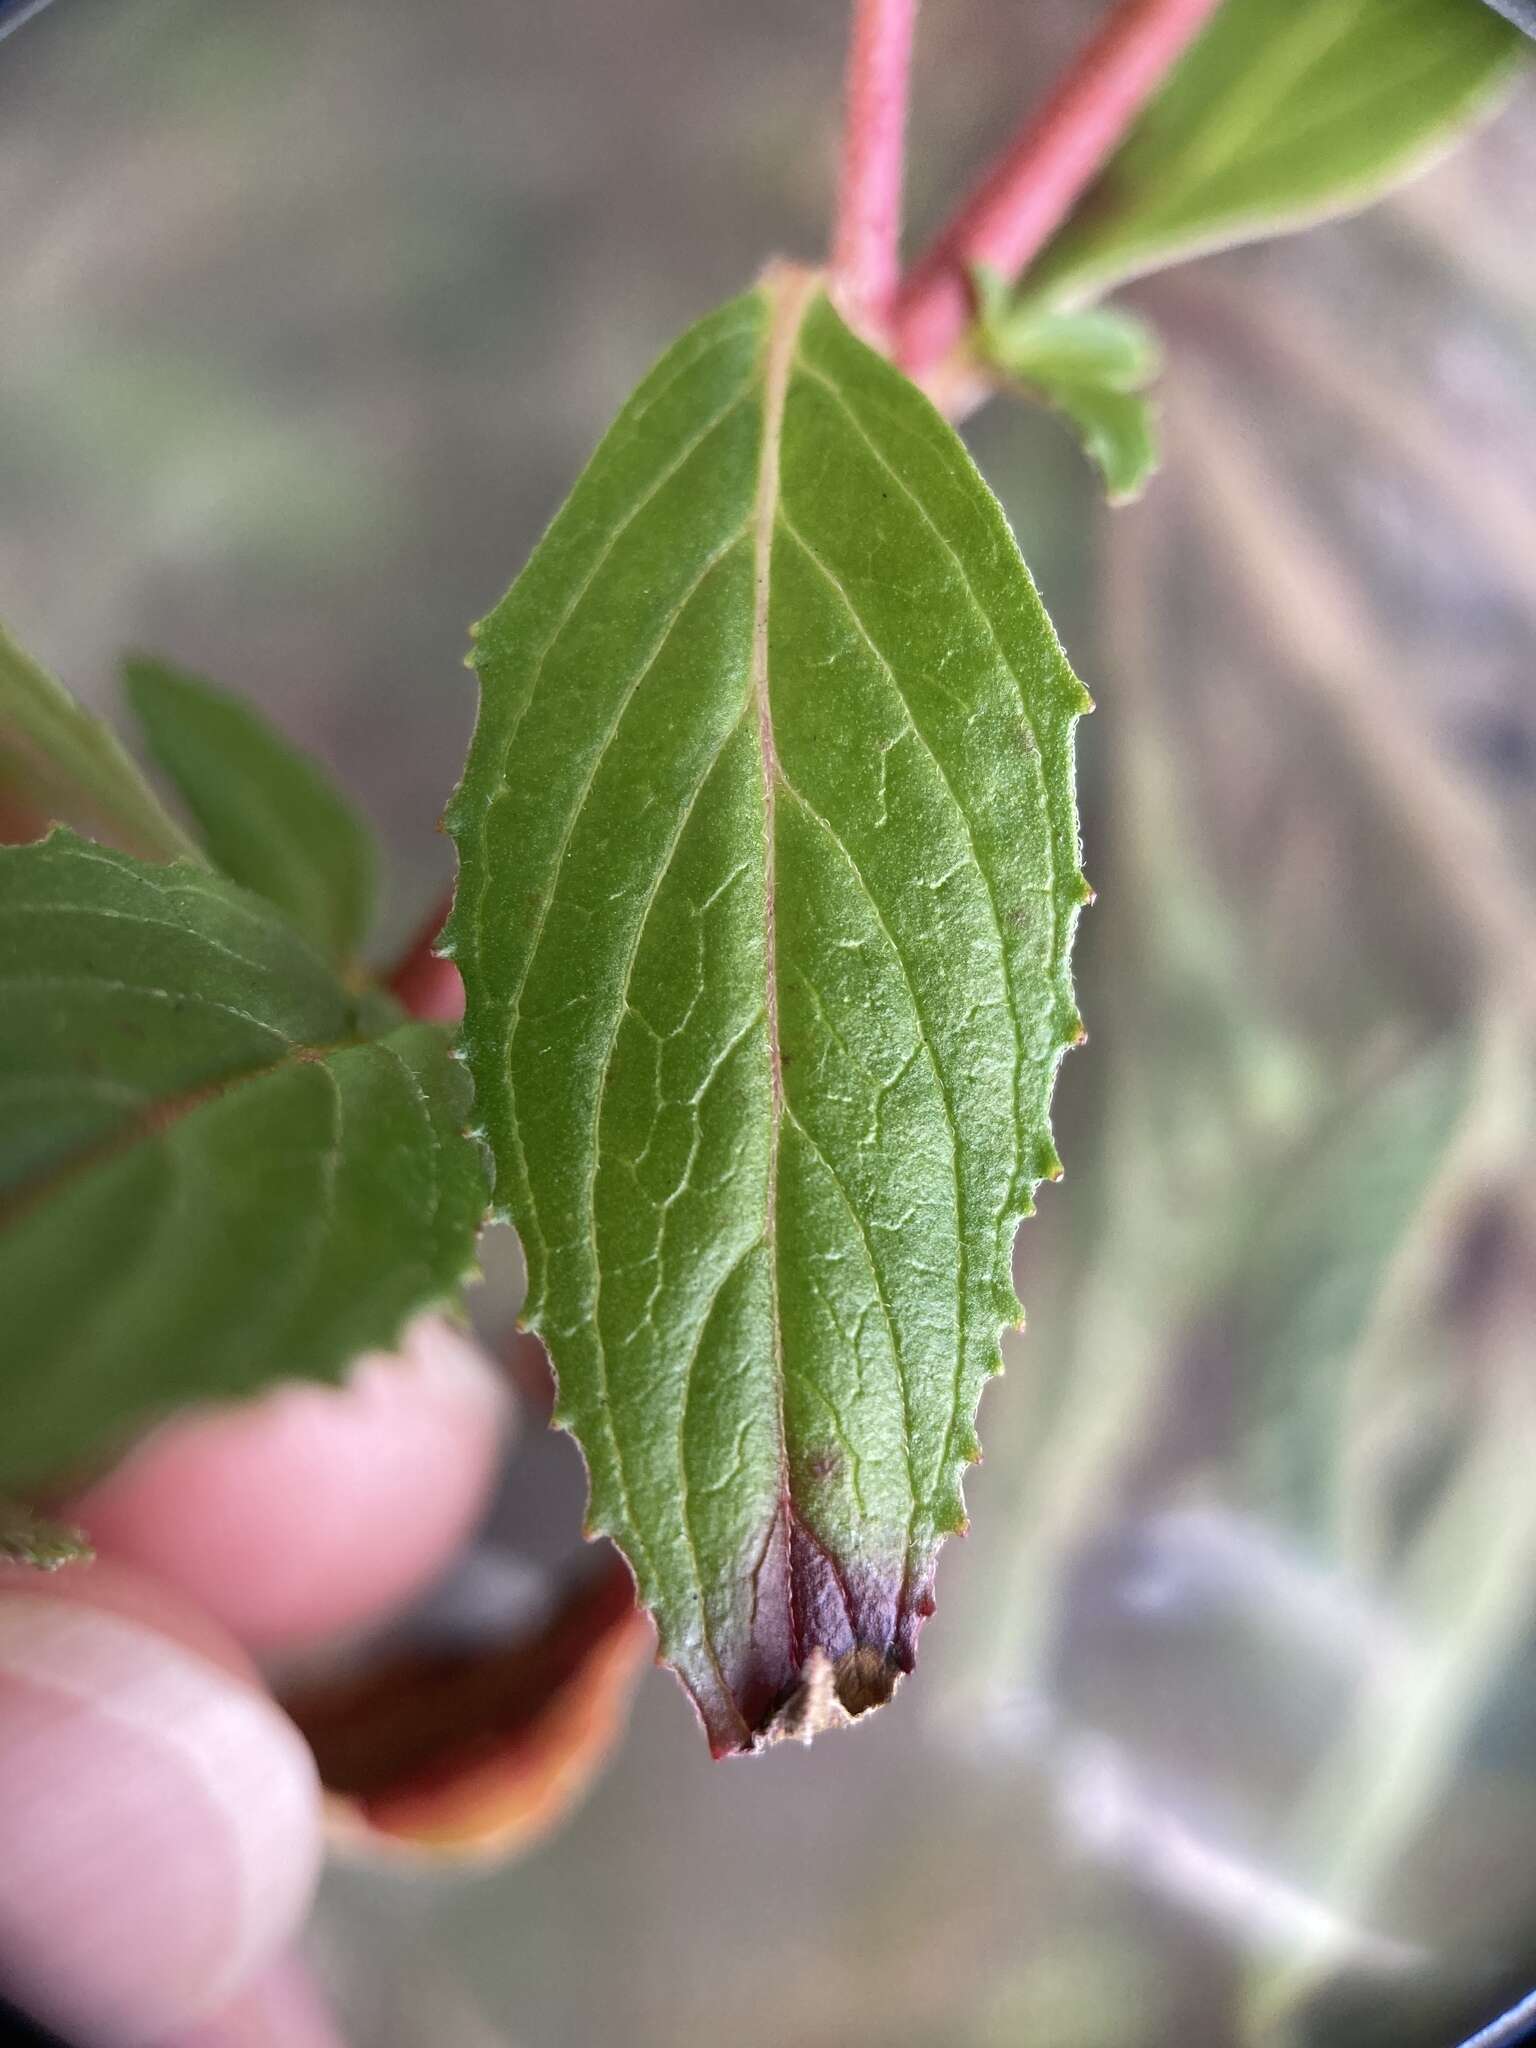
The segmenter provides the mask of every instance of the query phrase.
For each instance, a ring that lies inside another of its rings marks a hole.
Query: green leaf
[[[1160,464],[1160,455],[1155,426],[1155,411],[1151,401],[1142,395],[1118,393],[1102,386],[1042,386],[1043,394],[1077,429],[1085,453],[1100,471],[1110,504],[1135,502]]]
[[[0,1562],[22,1564],[39,1571],[52,1572],[68,1564],[91,1561],[94,1553],[87,1539],[79,1529],[41,1517],[22,1504],[0,1498]]]
[[[591,1473],[591,1522],[620,1541],[718,1753],[816,1727],[880,1702],[912,1662],[942,1536],[963,1526],[961,1470],[977,1453],[973,1411],[1017,1308],[1009,1260],[1037,1180],[1058,1170],[1046,1115],[1057,1062],[1080,1029],[1067,973],[1071,931],[1084,896],[1073,795],[1072,724],[1085,707],[999,509],[950,427],[896,371],[849,335],[813,278],[782,272],[692,329],[637,390],[511,593],[478,631],[481,719],[449,818],[462,875],[448,942],[467,984],[465,1044],[497,1166],[497,1200],[519,1227],[529,1268],[528,1319],[552,1350],[561,1418],[580,1438]]]
[[[1010,306],[1000,279],[980,280],[982,316],[976,341],[980,353],[1008,376],[1064,415],[1077,431],[1087,454],[1100,470],[1111,502],[1122,503],[1139,496],[1159,461],[1153,405],[1142,393],[1161,368],[1161,350],[1150,328],[1130,315],[1103,307],[1062,313]]]
[[[1521,59],[1523,40],[1510,23],[1466,0],[1226,0],[1112,160],[1103,178],[1030,274],[1031,289],[1055,300],[1095,295],[1124,280],[1229,245],[1291,230],[1361,207],[1424,167],[1460,127],[1486,109]]]
[[[10,784],[47,819],[96,830],[128,851],[150,858],[169,860],[195,853],[192,843],[163,807],[108,726],[82,709],[54,678],[28,657],[0,626],[0,783]]]
[[[1096,384],[1118,392],[1137,392],[1151,383],[1162,370],[1162,347],[1156,334],[1146,322],[1118,308],[1095,307],[1072,312],[1042,311],[1030,297],[1016,300],[1006,280],[996,271],[979,265],[974,274],[980,314],[979,339],[989,359],[1017,374],[1047,383]]]
[[[374,907],[376,858],[372,835],[323,769],[283,737],[249,704],[207,682],[156,661],[135,658],[124,665],[127,693],[153,756],[186,800],[211,859],[230,878],[276,903],[318,947],[344,964],[354,961],[365,940]]]
[[[1332,1551],[1339,1546],[1344,1508],[1341,1451],[1347,1447],[1356,1360],[1472,1100],[1476,1066],[1469,1047],[1459,1042],[1437,1048],[1370,1091],[1291,1167],[1288,1192],[1266,1218],[1248,1273],[1236,1285],[1248,1358],[1243,1380],[1243,1441],[1258,1499],[1265,1511]]]
[[[59,831],[41,844],[0,851],[0,1286],[7,1326],[0,1358],[0,1486],[15,1493],[67,1476],[176,1403],[246,1394],[282,1378],[337,1378],[357,1352],[391,1342],[412,1312],[452,1296],[469,1268],[486,1197],[480,1148],[464,1134],[469,1087],[438,1028],[409,1022],[384,997],[354,994],[270,906],[198,866],[147,866]]]

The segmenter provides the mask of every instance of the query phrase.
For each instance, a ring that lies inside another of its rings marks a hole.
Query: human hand
[[[509,1404],[499,1376],[478,1348],[439,1318],[419,1318],[397,1355],[359,1359],[343,1389],[286,1387],[256,1403],[168,1423],[66,1511],[93,1539],[98,1559],[51,1574],[0,1565],[0,1991],[87,2048],[338,2048],[319,1999],[287,1951],[307,1912],[321,1861],[320,1791],[308,1748],[266,1690],[252,1657],[300,1649],[381,1618],[428,1584],[466,1538],[493,1486]]]

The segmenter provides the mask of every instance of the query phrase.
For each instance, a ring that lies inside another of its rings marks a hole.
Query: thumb
[[[0,1979],[7,1995],[88,2048],[132,2048],[156,2042],[225,2007],[291,1936],[309,1903],[321,1852],[314,1763],[297,1732],[248,1675],[241,1653],[198,1615],[177,1621],[166,1593],[117,1568],[72,1568],[67,1582],[0,1572]]]

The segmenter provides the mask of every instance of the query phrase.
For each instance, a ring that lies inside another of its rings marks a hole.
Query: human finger
[[[254,1402],[208,1410],[167,1423],[65,1510],[103,1554],[129,1560],[190,1595],[243,1642],[260,1652],[297,1648],[380,1617],[408,1600],[441,1571],[468,1537],[493,1488],[510,1425],[511,1401],[502,1375],[474,1341],[437,1315],[413,1321],[397,1354],[372,1353],[358,1360],[342,1387],[288,1386]]]
[[[100,2048],[144,2048],[223,2010],[289,1941],[308,1908],[321,1856],[320,1800],[314,1762],[301,1737],[251,1675],[242,1652],[209,1621],[120,1566],[73,1566],[56,1581],[12,1569],[0,1573],[0,1968],[5,1993],[74,2041]]]

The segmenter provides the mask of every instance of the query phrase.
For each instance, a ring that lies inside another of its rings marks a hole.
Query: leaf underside
[[[1424,166],[1458,129],[1491,104],[1528,47],[1512,24],[1467,0],[1226,0],[1141,118],[1094,190],[1030,272],[1030,295],[1059,300],[1095,295],[1124,280],[1221,247],[1291,230],[1363,206]]]
[[[177,1403],[242,1395],[282,1378],[338,1378],[358,1352],[393,1341],[409,1314],[452,1296],[469,1269],[487,1192],[480,1148],[465,1135],[469,1087],[439,1028],[410,1022],[387,999],[352,992],[280,916],[261,900],[188,862],[153,867],[60,832],[40,844],[0,851],[0,1286],[7,1324],[0,1354],[0,1485],[17,1490],[73,1475]]]
[[[590,1469],[592,1526],[618,1540],[719,1754],[878,1705],[912,1663],[942,1537],[963,1527],[961,1470],[978,1455],[972,1418],[1004,1325],[1018,1320],[1010,1247],[1039,1178],[1058,1172],[1047,1108],[1060,1053],[1080,1035],[1067,960],[1083,882],[1073,795],[1072,726],[1089,701],[1067,666],[1002,514],[950,427],[899,374],[850,335],[811,276],[782,271],[684,336],[626,406],[514,589],[476,634],[482,706],[465,778],[447,814],[462,868],[447,944],[466,981],[465,1046],[497,1171],[497,1202],[520,1230],[530,1276],[526,1317],[553,1354],[562,1422],[578,1436]]]

